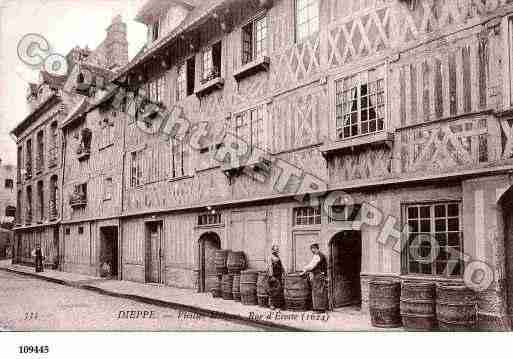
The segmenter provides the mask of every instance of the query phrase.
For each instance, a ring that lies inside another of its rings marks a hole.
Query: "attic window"
[[[160,25],[160,20],[158,20],[153,24],[152,31],[152,41],[156,41],[159,37]]]

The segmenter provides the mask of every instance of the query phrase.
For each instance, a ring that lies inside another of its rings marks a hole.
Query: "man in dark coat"
[[[328,308],[328,298],[327,275],[327,260],[324,254],[320,250],[318,244],[313,244],[310,246],[313,256],[312,260],[304,269],[302,274],[311,273],[310,277],[312,290],[312,306],[314,311],[319,312],[325,312]]]
[[[284,302],[283,283],[283,275],[284,271],[283,266],[281,260],[279,256],[279,248],[277,245],[273,245],[271,250],[272,252],[269,262],[268,275],[269,273],[268,281],[268,285],[269,305],[272,310],[283,307]]]
[[[36,273],[43,272],[44,270],[43,264],[44,258],[43,254],[42,253],[41,246],[39,245],[38,244],[32,253],[32,256],[35,257],[35,269]]]

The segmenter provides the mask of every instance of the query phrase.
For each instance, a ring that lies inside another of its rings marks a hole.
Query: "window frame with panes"
[[[180,141],[175,139],[171,139],[169,147],[170,147],[170,156],[169,179],[174,180],[184,178],[191,176],[191,165],[189,147],[184,141]]]
[[[306,40],[312,36],[319,33],[320,29],[320,0],[294,0],[294,15],[295,37],[295,42],[300,43]],[[301,11],[306,11],[306,16],[305,14]],[[309,13],[310,10],[314,13]]]
[[[222,67],[222,41],[218,41],[205,48],[201,53],[201,79],[203,83],[221,77]]]
[[[293,226],[296,227],[313,226],[317,226],[322,224],[322,213],[321,206],[302,206],[300,207],[296,207],[292,209],[293,217]]]
[[[189,96],[194,95],[196,66],[195,57],[192,57],[182,62],[177,68],[176,87],[176,101],[181,101]]]
[[[378,66],[346,76],[335,79],[334,84],[335,95],[334,102],[336,140],[344,140],[381,133],[387,130],[387,90],[386,63]]]
[[[269,24],[267,14],[263,14],[248,22],[241,30],[241,60],[243,66],[255,60],[268,54],[268,46]]]
[[[143,151],[141,150],[131,152],[130,157],[130,187],[135,188],[139,187],[143,185]]]
[[[268,146],[267,131],[268,116],[266,104],[261,104],[257,106],[238,112],[232,117],[231,128],[231,132],[236,138],[245,142],[252,149],[257,148],[260,150],[267,150]]]
[[[464,248],[462,217],[462,201],[442,201],[438,202],[403,204],[403,215],[405,219],[404,239],[405,243],[402,258],[403,274],[417,276],[449,278],[458,278],[462,277],[464,270],[463,252]],[[436,243],[438,248],[432,250],[432,243]],[[435,259],[430,258],[433,254],[438,254]],[[419,256],[418,260],[414,256]]]

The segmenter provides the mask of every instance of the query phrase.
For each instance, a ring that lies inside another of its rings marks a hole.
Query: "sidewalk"
[[[0,270],[27,275],[51,282],[68,286],[97,292],[106,295],[133,300],[159,306],[169,307],[174,309],[191,312],[206,316],[262,327],[269,330],[308,331],[385,331],[371,326],[368,312],[364,312],[351,308],[326,313],[320,317],[312,312],[295,312],[287,311],[273,312],[266,308],[255,306],[246,306],[238,302],[212,298],[210,294],[204,293],[198,293],[192,290],[181,289],[165,286],[151,285],[125,281],[108,280],[77,274],[48,270],[42,273],[35,273],[34,268],[16,265],[12,265],[10,261],[0,261]]]

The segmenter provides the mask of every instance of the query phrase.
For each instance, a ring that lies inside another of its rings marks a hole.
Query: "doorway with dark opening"
[[[109,278],[114,279],[119,279],[118,274],[118,257],[119,253],[118,248],[118,231],[117,227],[104,227],[100,229],[101,236],[100,259],[100,271],[101,277]]]
[[[208,277],[216,275],[215,256],[216,250],[221,249],[221,242],[219,236],[215,233],[205,233],[200,237],[199,244],[199,262],[200,266],[199,281],[199,292],[207,292],[207,287],[206,283]]]
[[[331,241],[330,246],[331,280],[332,286],[331,288],[332,298],[331,298],[333,309],[351,306],[361,306],[361,285],[360,281],[362,248],[361,236],[361,232],[357,231],[344,231],[334,236]]]

